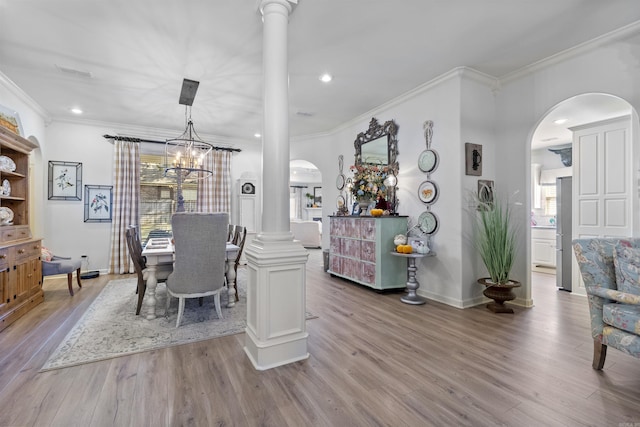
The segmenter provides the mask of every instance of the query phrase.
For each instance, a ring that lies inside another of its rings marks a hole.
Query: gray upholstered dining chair
[[[214,304],[218,318],[222,319],[220,299],[220,294],[225,284],[226,247],[229,217],[227,213],[175,213],[172,217],[172,226],[175,249],[174,271],[168,276],[166,283],[167,292],[166,311],[167,316],[171,297],[179,298],[178,314],[175,327],[179,326],[183,315],[186,298],[197,298],[209,296],[214,296]]]

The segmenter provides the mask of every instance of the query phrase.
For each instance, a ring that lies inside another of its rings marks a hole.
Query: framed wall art
[[[478,144],[469,143],[465,143],[465,171],[466,175],[478,176],[482,176],[482,145]]]
[[[85,185],[84,214],[84,222],[112,222],[113,186],[95,185]]]
[[[57,161],[48,161],[48,200],[82,200],[82,163]]]
[[[494,201],[494,180],[478,180],[478,190],[477,194],[478,202],[482,205],[491,205]]]

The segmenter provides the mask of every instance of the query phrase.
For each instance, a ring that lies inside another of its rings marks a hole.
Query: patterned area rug
[[[201,307],[196,298],[186,300],[184,314],[179,328],[175,327],[177,313],[178,299],[172,298],[168,319],[163,315],[166,299],[166,288],[163,282],[157,285],[157,319],[147,321],[144,317],[147,308],[143,305],[140,316],[134,315],[138,297],[135,293],[136,279],[111,280],[44,365],[41,371],[63,368],[160,348],[189,343],[244,332],[246,324],[246,291],[243,280],[238,281],[240,301],[232,308],[225,307],[228,300],[227,291],[222,291],[221,298],[223,320],[218,319],[214,307],[213,297],[206,297]],[[245,273],[239,269],[238,274]],[[307,312],[307,318],[311,317]]]

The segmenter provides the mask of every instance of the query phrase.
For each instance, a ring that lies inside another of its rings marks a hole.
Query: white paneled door
[[[623,117],[572,128],[573,134],[573,214],[573,238],[606,237],[624,236],[632,236],[633,192],[632,153],[629,117]],[[573,287],[574,292],[585,294],[584,287],[574,258],[572,271],[573,283],[580,285]]]

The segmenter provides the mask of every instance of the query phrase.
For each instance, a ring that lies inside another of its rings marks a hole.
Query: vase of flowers
[[[386,189],[384,182],[389,170],[387,166],[371,164],[360,164],[349,167],[353,174],[353,184],[350,190],[355,199],[359,204],[361,211],[361,215],[368,215],[370,206],[375,202],[377,195],[386,195]]]

